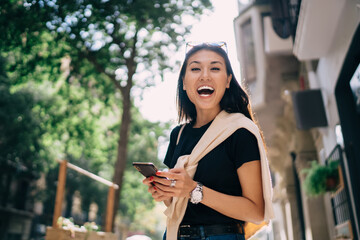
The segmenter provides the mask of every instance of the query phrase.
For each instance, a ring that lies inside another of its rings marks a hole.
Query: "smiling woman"
[[[233,20],[238,16],[238,6],[236,1],[211,0],[214,9],[201,16],[201,20],[195,20],[191,17],[181,16],[184,22],[192,26],[190,35],[186,35],[186,39],[189,41],[189,45],[197,45],[202,42],[209,41],[226,41],[228,55],[231,62],[235,74],[240,76],[240,65],[237,58],[237,53],[235,40]],[[169,72],[165,72],[164,81],[162,82],[158,82],[156,86],[145,89],[143,98],[136,99],[136,105],[139,106],[142,113],[146,118],[152,121],[170,121],[175,124],[176,122],[176,112],[174,107],[176,94],[168,89],[174,89],[176,83],[177,75],[175,72],[178,72],[178,65],[173,66],[174,72]],[[184,44],[172,58],[173,61],[177,60],[182,61],[184,53],[191,49],[191,47]],[[239,83],[241,78],[238,77]]]
[[[213,88],[209,86],[201,86],[201,88],[200,86],[198,90],[197,90],[200,95],[201,96],[205,96],[203,97],[211,95],[214,91],[214,88]]]
[[[217,44],[204,43],[192,47],[187,53],[178,78],[177,100],[179,122],[185,123],[174,128],[170,137],[170,142],[164,162],[171,169],[167,172],[157,172],[157,176],[144,179],[144,184],[148,185],[148,190],[156,201],[163,201],[168,208],[164,213],[168,216],[166,233],[163,237],[168,240],[181,239],[244,239],[244,223],[249,222],[258,223],[273,217],[273,211],[271,203],[271,181],[261,133],[253,120],[248,96],[236,80],[226,51]]]
[[[213,119],[220,111],[220,102],[225,92],[225,89],[229,88],[230,82],[232,75],[227,75],[226,67],[224,59],[219,55],[212,51],[206,49],[197,52],[189,58],[185,73],[183,77],[183,89],[189,99],[195,106],[197,114],[197,119],[195,127],[199,127],[204,125],[209,122],[209,119]]]

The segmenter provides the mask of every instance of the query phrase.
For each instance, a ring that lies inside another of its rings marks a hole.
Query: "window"
[[[245,80],[249,86],[250,87],[255,82],[256,78],[256,71],[255,50],[255,46],[252,28],[252,22],[250,18],[249,20],[245,21],[241,26],[241,34],[242,42],[243,46],[242,46],[244,53],[244,68]]]

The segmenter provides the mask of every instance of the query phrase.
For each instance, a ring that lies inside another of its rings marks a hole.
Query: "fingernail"
[[[153,177],[152,176],[148,178],[150,179],[148,180],[153,181]]]
[[[160,175],[160,172],[156,172],[156,175]]]
[[[154,185],[154,190],[158,190],[157,189]]]

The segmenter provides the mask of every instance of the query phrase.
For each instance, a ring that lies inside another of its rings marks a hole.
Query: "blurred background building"
[[[311,240],[334,239],[360,239],[360,69],[359,65],[360,59],[360,0],[237,0],[239,16],[234,19],[234,28],[239,62],[243,81],[251,95],[252,104],[268,145],[268,155],[273,176],[274,192],[274,205],[276,212],[276,218],[271,224],[256,235],[257,239],[294,240],[302,239]],[[55,199],[49,189],[56,189],[58,168],[51,169],[46,176],[29,170],[22,164],[10,164],[6,162],[5,166],[0,164],[0,239],[42,239],[48,224],[52,219],[53,200],[47,202],[43,200],[45,191],[49,199]],[[335,191],[329,191],[314,197],[309,195],[306,188],[304,169],[310,168],[312,160],[323,166],[328,166],[335,162],[339,162],[339,178]],[[86,219],[102,223],[102,205],[89,204],[89,211],[79,211],[85,197],[76,193],[78,186],[86,186],[91,184],[70,174],[66,186],[73,186],[73,194],[68,194],[63,207],[65,217],[72,217],[80,222]],[[159,229],[151,229],[162,232],[164,226],[152,220],[159,218],[151,212],[141,219],[151,219]],[[34,189],[42,193],[35,199]],[[162,210],[156,209],[153,211],[162,215]],[[128,188],[133,193],[137,186]],[[144,143],[144,149],[153,149]],[[133,148],[139,151],[137,145]],[[124,238],[127,232],[123,231]],[[131,195],[131,199],[137,199]]]
[[[273,231],[259,233],[260,239],[315,239],[359,239],[360,201],[360,33],[359,21],[360,17],[360,1],[356,0],[336,1],[332,0],[238,0],[239,15],[234,22],[238,58],[241,65],[242,78],[249,91],[258,122],[262,128],[268,148],[268,155],[274,179],[274,201],[276,212],[276,218],[270,227]],[[303,170],[309,168],[314,160],[327,167],[332,161],[339,161],[339,181],[335,191],[325,193],[315,197],[308,195],[304,185],[305,174]]]

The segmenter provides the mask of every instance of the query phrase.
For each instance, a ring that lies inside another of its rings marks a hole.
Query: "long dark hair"
[[[192,121],[196,121],[196,110],[195,106],[189,99],[185,90],[183,90],[183,80],[185,76],[188,60],[192,55],[201,50],[209,50],[214,52],[222,56],[225,62],[227,74],[232,76],[230,83],[230,87],[226,89],[223,97],[220,102],[220,106],[221,110],[224,110],[229,113],[233,113],[238,112],[243,114],[250,119],[254,121],[249,99],[248,95],[245,91],[239,84],[234,75],[227,53],[220,47],[210,45],[205,43],[200,45],[195,46],[186,54],[185,59],[182,66],[178,80],[177,93],[178,117],[179,122],[186,121],[184,122]]]

